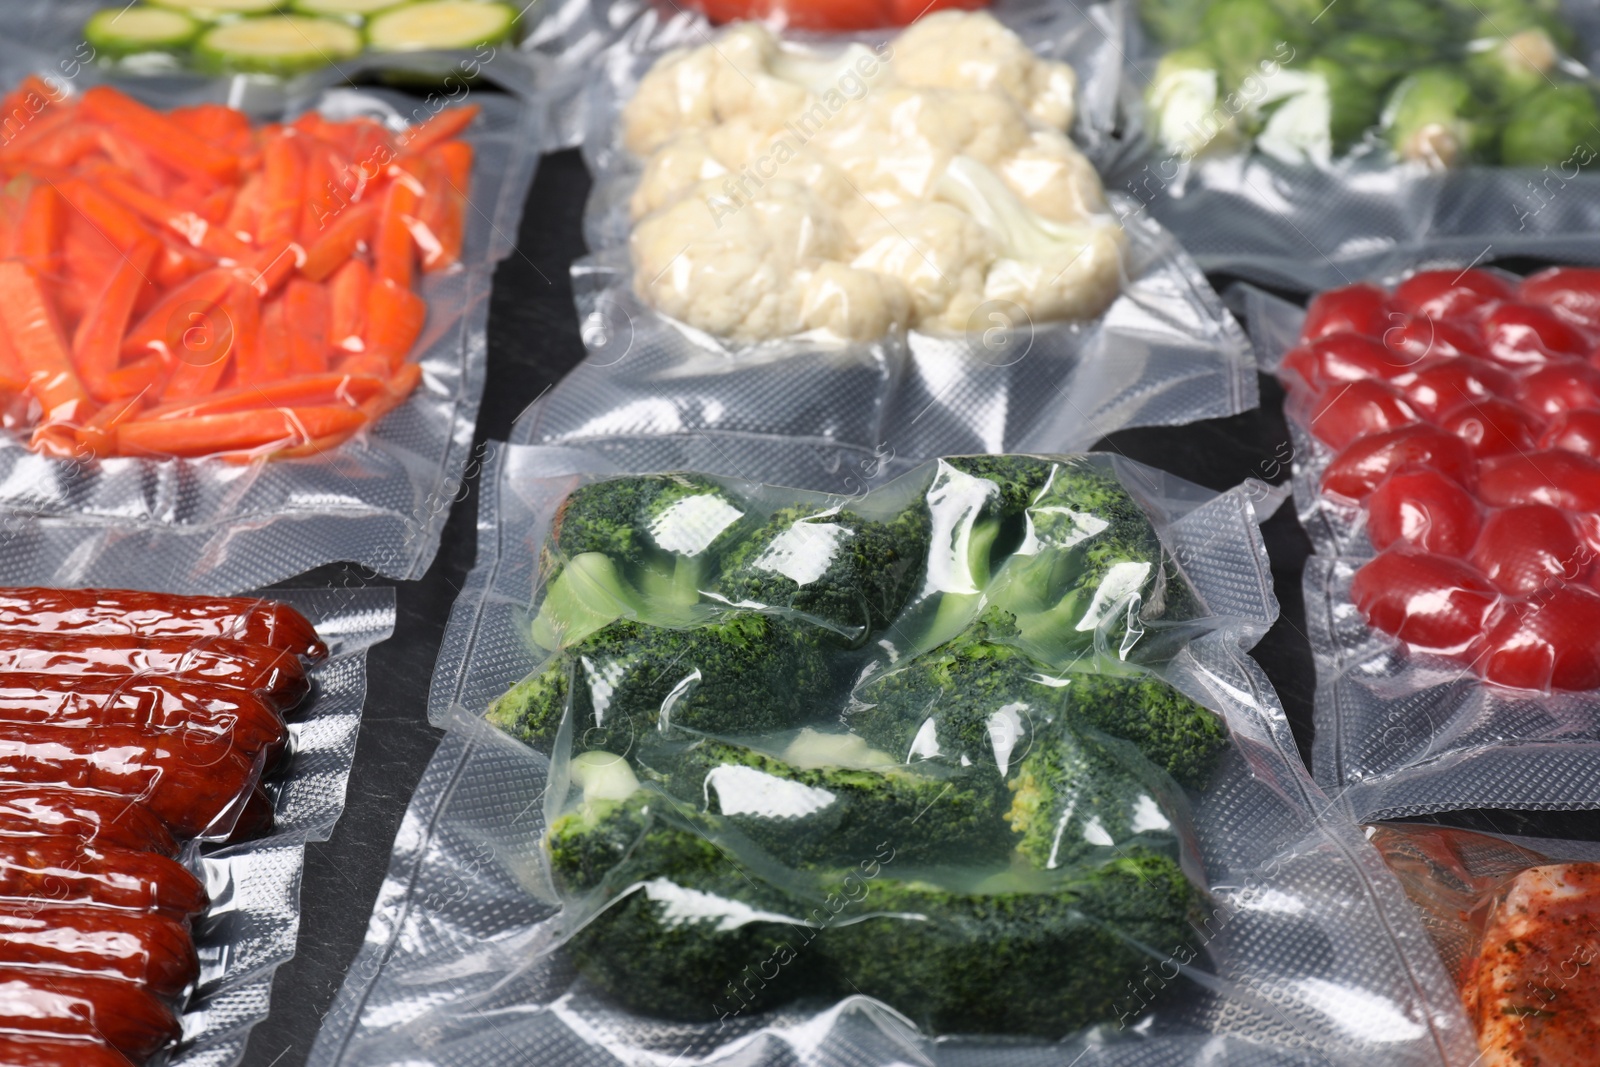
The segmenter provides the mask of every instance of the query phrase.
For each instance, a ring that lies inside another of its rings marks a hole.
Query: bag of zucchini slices
[[[453,612],[432,699],[450,727],[408,810],[366,940],[312,1053],[313,1064],[742,1062],[1198,1063],[1233,1054],[1263,1063],[1439,1063],[1439,1048],[1465,1048],[1443,972],[1401,957],[1427,945],[1391,879],[1352,825],[1324,817],[1268,681],[1245,653],[1277,615],[1248,491],[1214,494],[1112,456],[970,456],[931,461],[853,495],[753,484],[731,472],[663,471],[648,459],[662,449],[509,447],[485,468],[478,564]]]

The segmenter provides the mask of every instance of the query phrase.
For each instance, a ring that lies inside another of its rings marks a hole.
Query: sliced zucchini
[[[282,6],[283,0],[148,0],[154,5],[183,12],[204,22],[213,22],[246,16],[267,14],[276,11]]]
[[[85,39],[99,54],[116,58],[143,53],[179,51],[187,48],[201,29],[201,24],[193,18],[179,11],[136,6],[102,9],[89,18],[84,27]]]
[[[291,0],[291,10],[303,14],[336,18],[358,26],[370,17],[406,2],[406,0]]]
[[[368,45],[373,51],[398,52],[468,49],[487,44],[497,44],[510,38],[515,28],[518,13],[510,5],[479,0],[427,0],[393,9],[370,19],[367,30]]]
[[[351,58],[361,51],[361,37],[358,31],[343,22],[315,17],[287,15],[248,19],[218,25],[204,32],[195,46],[195,55],[201,65],[215,70],[291,76]]]

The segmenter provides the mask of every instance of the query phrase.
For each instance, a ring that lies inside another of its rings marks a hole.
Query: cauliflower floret
[[[803,328],[804,286],[796,283],[796,274],[812,272],[823,260],[840,260],[849,247],[832,211],[800,184],[772,181],[754,198],[739,204],[727,198],[718,181],[704,183],[666,208],[640,220],[629,239],[639,297],[666,314],[714,335],[754,341],[793,333]]]
[[[786,123],[810,112],[830,116],[867,90],[857,64],[879,64],[871,50],[857,43],[828,58],[784,45],[761,23],[742,23],[729,28],[716,41],[699,48],[669,52],[647,73],[622,113],[624,147],[642,156],[684,132],[708,128],[732,119],[742,119],[763,136],[778,130]]]
[[[728,173],[728,168],[717,159],[710,146],[706,131],[690,131],[662,145],[647,161],[639,182],[630,200],[631,216],[637,219],[674,201],[686,190]]]
[[[905,326],[910,308],[910,297],[899,279],[837,262],[824,262],[808,273],[802,272],[801,320],[803,328],[825,330],[839,337],[855,340],[874,340]]]
[[[942,202],[919,202],[889,209],[857,235],[861,250],[852,265],[899,279],[910,292],[913,326],[955,331],[967,330],[971,316],[983,299],[986,271],[998,252],[991,235],[962,209]]]
[[[1028,145],[998,162],[994,168],[1028,207],[1047,218],[1063,222],[1072,222],[1107,210],[1103,187],[1098,172],[1084,154],[1067,138],[1053,131],[1036,131]]]
[[[1075,111],[1076,75],[1069,65],[1037,57],[1018,36],[986,12],[942,11],[918,20],[896,39],[893,66],[896,77],[907,86],[997,90],[1004,93],[1028,115],[1052,129],[1065,130],[1072,122]]]
[[[991,165],[1026,148],[1033,136],[1024,116],[1008,98],[993,92],[892,87],[873,93],[852,115],[824,128],[810,143],[842,169],[853,185],[868,201],[883,209],[909,201],[929,199],[935,183],[951,159],[962,154]]]
[[[1001,253],[988,272],[984,289],[985,299],[1014,301],[1036,321],[1089,318],[1099,314],[1116,298],[1122,284],[1121,265],[1126,236],[1110,217],[1069,224],[1049,220],[1028,208],[993,171],[970,158],[955,159],[939,182],[938,195],[966,210],[993,235]]]
[[[743,120],[736,120],[702,131],[688,133],[665,144],[649,157],[629,206],[635,219],[669,204],[707,180],[721,179],[723,197],[736,202],[748,200],[770,181],[781,180],[808,187],[812,194],[831,206],[845,210],[860,199],[841,170],[809,147],[798,146],[798,139],[787,129],[768,135]]]

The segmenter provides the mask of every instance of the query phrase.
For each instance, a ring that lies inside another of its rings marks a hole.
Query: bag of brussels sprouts
[[[1245,653],[1276,617],[1250,486],[1219,495],[1110,455],[954,457],[907,466],[851,494],[827,493],[826,457],[800,441],[685,472],[683,440],[632,441],[592,449],[504,446],[485,468],[479,562],[452,614],[431,703],[449,730],[411,806],[365,946],[319,1038],[312,1063],[709,1062],[972,1062],[1191,1063],[1248,1052],[1258,1062],[1429,1063],[1465,1050],[1448,984],[1378,857],[1308,780],[1269,682]],[[757,460],[808,487],[787,489],[740,479],[734,464]]]
[[[1131,0],[1126,97],[1143,103],[1131,121],[1146,149],[1107,179],[1107,188],[1131,194],[1182,242],[1203,268],[1289,289],[1324,289],[1405,261],[1525,255],[1593,263],[1593,242],[1583,239],[1600,225],[1600,177],[1591,172],[1600,151],[1600,107],[1586,60],[1600,41],[1600,20],[1592,9],[1563,8],[1557,0],[1338,0]]]

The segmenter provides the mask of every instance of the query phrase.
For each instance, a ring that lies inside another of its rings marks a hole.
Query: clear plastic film
[[[1588,335],[1580,314],[1589,271],[1552,269],[1522,280],[1495,272],[1452,267],[1363,283],[1320,295],[1306,312],[1253,289],[1243,296],[1264,363],[1289,385],[1296,504],[1316,551],[1304,570],[1308,631],[1319,669],[1313,767],[1320,783],[1344,796],[1359,818],[1390,818],[1460,808],[1583,808],[1595,805],[1590,786],[1597,749],[1588,609],[1600,601],[1592,588],[1592,453],[1582,432],[1600,398],[1589,388]]]
[[[306,842],[326,839],[341,808],[365,691],[365,649],[388,634],[394,622],[392,592],[362,590],[286,592],[279,598],[180,598],[128,591],[0,590],[0,638],[7,648],[0,678],[8,692],[32,694],[32,700],[8,699],[8,750],[0,766],[0,1015],[6,1019],[5,1054],[17,1062],[142,1062],[158,1053],[174,1063],[232,1064],[242,1055],[250,1027],[266,1014],[273,969],[295,951],[300,874]],[[49,710],[40,701],[58,694],[66,698]]]
[[[1116,12],[1109,8],[1035,10],[1002,6],[990,13],[940,12],[900,35],[777,36],[760,24],[742,24],[686,41],[676,22],[618,43],[591,84],[585,152],[597,179],[585,224],[592,255],[574,266],[574,284],[589,357],[536,421],[513,434],[520,443],[560,443],[606,434],[719,430],[737,418],[707,390],[737,390],[744,408],[781,418],[788,400],[842,387],[862,419],[848,438],[870,450],[897,433],[968,431],[961,444],[918,452],[1081,445],[1130,422],[1177,422],[1235,412],[1255,403],[1254,382],[1242,369],[1238,328],[1170,237],[1146,217],[1121,226],[1093,165],[1114,149]],[[964,66],[949,60],[967,36],[981,43],[985,61]]]
[[[1368,827],[1368,836],[1399,878],[1458,988],[1483,1050],[1478,1062],[1492,1066],[1528,1062],[1582,1062],[1592,1044],[1594,986],[1584,979],[1595,955],[1596,914],[1600,911],[1600,849],[1592,842],[1498,836],[1433,825],[1390,823]]]
[[[1600,31],[1591,6],[1537,2],[1480,5],[1434,0],[1403,4],[1341,3],[1333,8],[1275,0],[1217,0],[1201,3],[1129,0],[1126,54],[1129,150],[1108,174],[1107,188],[1131,197],[1174,234],[1204,269],[1296,291],[1316,291],[1428,258],[1466,262],[1485,254],[1593,263],[1594,248],[1581,237],[1600,220],[1600,184],[1589,171],[1600,147],[1592,128],[1597,109],[1588,68]]]
[[[486,465],[478,563],[453,612],[430,704],[449,729],[412,802],[363,948],[313,1050],[312,1063],[655,1062],[1026,1062],[1080,1054],[1084,1063],[1193,1063],[1222,1051],[1245,1062],[1467,1062],[1457,1005],[1380,863],[1299,769],[1287,725],[1265,678],[1244,653],[1276,615],[1248,489],[1217,495],[1111,456],[950,459],[845,495],[753,485],[724,466],[694,477],[660,478],[672,440],[596,451],[508,446]],[[641,537],[586,553],[628,485]],[[556,624],[576,645],[556,657],[533,642]],[[911,547],[902,567],[866,549],[869,539]],[[805,471],[813,449],[792,443],[787,470]],[[1021,491],[1004,470],[1053,473]],[[1125,714],[1138,707],[1164,725],[1141,732]],[[1051,588],[1062,627],[1032,597]],[[1097,962],[1061,970],[1060,957]]]
[[[353,560],[389,576],[413,577],[429,563],[470,445],[484,374],[487,304],[494,264],[509,252],[537,153],[536,110],[511,93],[463,88],[421,99],[386,90],[310,87],[308,96],[256,101],[255,121],[300,120],[270,133],[260,165],[236,192],[229,218],[264,204],[269,184],[286,192],[255,223],[261,250],[236,249],[239,239],[188,214],[170,216],[113,165],[61,181],[62,197],[93,215],[63,214],[62,280],[25,256],[6,263],[13,305],[25,311],[30,294],[56,313],[58,344],[29,334],[29,354],[1,362],[45,366],[56,353],[76,367],[80,380],[95,408],[86,419],[36,373],[6,382],[5,432],[0,437],[0,510],[7,546],[0,567],[3,582],[152,586],[183,592],[255,587],[333,560]],[[95,130],[49,111],[54,107],[94,108],[97,119],[144,132],[113,142],[150,157],[168,127],[148,125],[179,106],[189,123],[213,123],[246,136],[244,115],[221,108],[229,84],[195,78],[104,80],[104,71],[81,63],[71,78],[45,53],[6,51],[0,69],[7,91],[38,71],[42,111],[17,137],[80,128],[91,151]],[[78,246],[125,226],[137,244],[119,269],[135,284],[138,257],[156,246],[137,237],[141,226],[160,230],[153,278],[188,254],[175,230],[186,218],[193,254],[222,257],[167,289],[145,311],[142,291],[117,319],[115,276],[85,309],[68,306],[93,262]],[[401,192],[364,199],[348,184],[370,164]],[[18,233],[47,233],[30,192],[16,199]],[[318,191],[310,178],[348,152],[364,161]],[[395,156],[393,136],[434,122],[412,156]],[[289,235],[286,255],[265,259],[280,231]],[[409,247],[436,238],[437,262]],[[355,139],[324,157],[317,146],[347,136]],[[130,324],[120,349],[109,331],[121,320]],[[155,369],[154,393],[131,376]],[[314,188],[304,201],[292,188]]]

